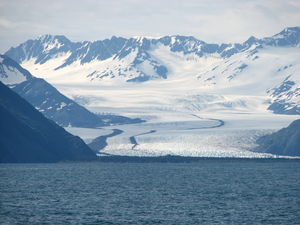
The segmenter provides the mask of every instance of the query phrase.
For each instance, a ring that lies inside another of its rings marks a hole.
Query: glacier
[[[126,38],[118,37],[92,42],[72,42],[63,36],[44,35],[34,40],[30,40],[5,52],[35,76],[45,79],[68,97],[79,101],[87,108],[95,113],[114,114],[144,119],[147,123],[118,125],[101,129],[67,128],[71,132],[80,136],[88,143],[97,136],[108,135],[114,129],[122,129],[123,133],[107,139],[108,145],[100,152],[122,155],[162,155],[171,154],[188,156],[219,157],[275,157],[268,154],[256,153],[249,151],[256,145],[255,141],[259,136],[270,133],[287,125],[292,121],[299,118],[300,110],[300,27],[292,27],[272,36],[260,39],[251,37],[243,43],[225,44],[209,44],[195,38],[177,35],[155,38],[144,37]],[[134,149],[129,137],[134,137],[138,144]],[[224,121],[224,125],[215,127],[219,120]]]

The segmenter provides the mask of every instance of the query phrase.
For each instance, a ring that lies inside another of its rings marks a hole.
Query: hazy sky
[[[289,26],[300,26],[300,0],[84,0],[80,1],[75,0],[0,0],[0,52],[2,53],[10,47],[42,34],[62,34],[74,41],[91,40],[98,40],[108,38],[114,35],[128,37],[144,35],[145,36],[159,36],[177,34],[190,35],[210,43],[231,42],[242,42],[252,35],[259,37],[270,36]]]

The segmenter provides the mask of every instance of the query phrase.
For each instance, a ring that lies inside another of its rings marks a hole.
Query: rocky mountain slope
[[[67,132],[52,121],[46,118],[32,106],[17,94],[0,82],[0,128],[1,132],[0,143],[0,162],[13,163],[50,162],[54,162],[70,160],[90,160],[97,159],[95,155],[87,145],[78,137],[74,136]]]
[[[131,119],[126,117],[111,115],[100,116],[91,112],[74,101],[62,94],[55,88],[43,79],[34,77],[26,70],[13,60],[6,56],[0,56],[0,81],[10,86],[17,93],[28,101],[48,118],[54,121],[61,126],[88,127],[97,127],[115,124],[119,124],[141,122],[137,119]]]
[[[289,126],[278,131],[270,135],[267,135],[262,137],[257,140],[258,145],[260,146],[255,150],[257,151],[269,153],[279,155],[296,156],[300,156],[300,120],[294,120]]]

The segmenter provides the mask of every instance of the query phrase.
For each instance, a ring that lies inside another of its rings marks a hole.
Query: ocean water
[[[293,160],[259,160],[203,160],[196,163],[71,163],[45,164],[0,164],[0,224],[164,224],[289,224],[300,224],[300,162]]]

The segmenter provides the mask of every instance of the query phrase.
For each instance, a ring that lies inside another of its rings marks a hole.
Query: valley
[[[300,27],[287,28],[271,37],[259,39],[252,37],[240,44],[208,44],[192,37],[182,36],[169,36],[158,38],[139,37],[127,39],[119,37],[92,42],[72,42],[63,36],[44,35],[34,40],[30,40],[17,47],[9,49],[5,54],[12,58],[36,77],[43,78],[66,96],[98,115],[119,115],[131,118],[140,118],[146,122],[141,123],[115,124],[108,122],[104,126],[79,128],[71,125],[64,127],[70,132],[81,137],[89,144],[97,137],[106,141],[105,146],[100,144],[98,155],[158,156],[171,154],[172,155],[211,157],[239,157],[243,158],[278,157],[273,155],[249,151],[256,146],[256,138],[286,126],[299,117],[300,111],[300,62],[299,40],[300,34]],[[112,135],[115,130],[120,130],[118,134]]]

